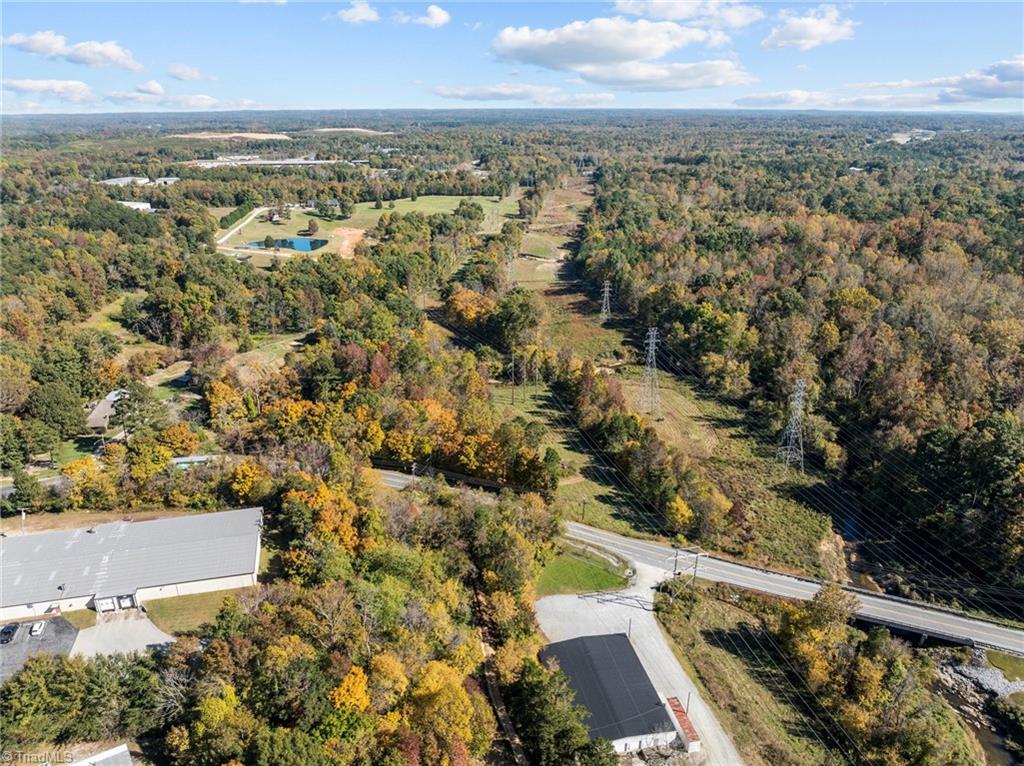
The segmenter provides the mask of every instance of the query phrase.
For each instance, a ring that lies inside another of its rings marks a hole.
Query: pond
[[[307,237],[292,237],[288,238],[275,239],[272,248],[282,248],[289,249],[301,252],[311,252],[323,247],[329,242],[325,239],[315,239]],[[265,249],[265,245],[264,241],[256,241],[248,243],[249,247]]]

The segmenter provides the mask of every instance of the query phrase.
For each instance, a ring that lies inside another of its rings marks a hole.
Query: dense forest
[[[176,117],[156,131],[135,119],[75,118],[59,126],[26,116],[4,136],[0,284],[0,469],[15,484],[0,513],[205,511],[262,505],[270,560],[258,586],[227,599],[211,621],[144,657],[34,657],[0,689],[3,746],[140,738],[161,762],[180,764],[480,764],[503,747],[482,672],[493,670],[530,761],[555,766],[615,763],[606,741],[592,741],[563,674],[536,661],[542,641],[533,613],[538,575],[559,549],[565,507],[556,503],[567,469],[546,422],[499,407],[494,391],[506,382],[543,384],[580,440],[618,474],[643,520],[634,530],[737,555],[756,521],[695,455],[685,453],[628,402],[622,381],[580,347],[547,341],[547,307],[512,274],[525,234],[566,178],[584,176],[594,186],[570,263],[597,289],[608,279],[619,319],[661,331],[660,366],[714,398],[739,407],[756,438],[778,442],[798,379],[810,392],[803,415],[808,468],[839,501],[820,504],[820,542],[834,529],[859,547],[852,563],[892,592],[1015,616],[1024,579],[1024,240],[1021,134],[1006,119],[535,113],[360,116],[376,135],[314,133],[326,117],[301,114],[189,120],[188,127],[289,129],[293,140],[245,143],[175,141]],[[927,690],[931,669],[889,634],[849,631],[850,605],[833,592],[812,605],[773,612],[771,628],[802,683],[811,684],[874,764],[972,764],[961,733],[943,734],[950,709]],[[260,207],[328,209],[342,226],[357,202],[382,211],[351,256],[277,257],[261,269],[217,247],[218,234]],[[511,197],[516,211],[483,234],[484,207],[464,198],[448,212],[394,212],[387,203],[423,195]],[[313,167],[199,167],[185,162],[241,152],[346,160]],[[398,494],[382,490],[372,465],[465,479],[498,491],[483,494],[430,479]],[[111,429],[86,441],[86,411],[117,391]],[[104,186],[97,181],[124,175],[181,178],[169,186]],[[939,130],[932,141],[893,145],[888,133],[908,126]],[[201,453],[215,458],[182,471],[172,459]],[[151,203],[153,213],[125,207],[125,200]]]

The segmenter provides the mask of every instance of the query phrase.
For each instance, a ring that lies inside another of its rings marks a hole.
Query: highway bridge
[[[814,597],[822,582],[734,562],[690,549],[678,551],[668,544],[630,538],[570,521],[567,525],[566,537],[608,551],[628,560],[662,568],[670,577],[676,569],[685,574],[695,572],[700,579],[729,584],[781,597],[806,600]],[[847,586],[842,586],[859,600],[858,617],[866,621],[956,643],[995,649],[1024,655],[1024,631],[958,611]]]

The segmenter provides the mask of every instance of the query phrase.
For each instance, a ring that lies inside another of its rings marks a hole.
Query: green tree
[[[69,438],[82,432],[85,427],[85,416],[79,396],[67,385],[61,382],[49,382],[41,385],[30,393],[26,407],[28,414],[49,426],[63,439]]]

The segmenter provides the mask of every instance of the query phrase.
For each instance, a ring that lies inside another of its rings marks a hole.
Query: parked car
[[[44,629],[45,625],[45,621],[37,621],[31,626],[30,631],[30,636],[35,637],[41,635]]]
[[[7,644],[11,642],[18,629],[18,625],[15,622],[4,626],[0,631],[0,644]]]

